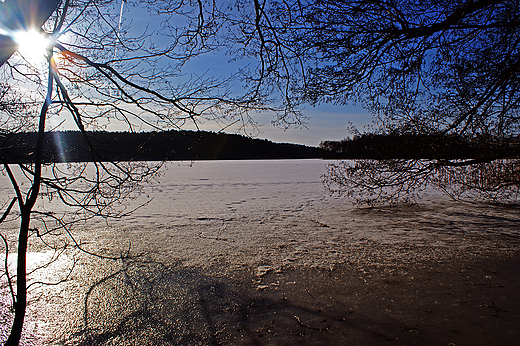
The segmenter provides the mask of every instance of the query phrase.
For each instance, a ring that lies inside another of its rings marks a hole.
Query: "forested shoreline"
[[[283,159],[321,158],[326,159],[470,159],[492,157],[518,157],[520,140],[515,138],[497,139],[486,137],[468,139],[461,136],[448,136],[408,134],[365,134],[337,141],[322,141],[319,147],[314,147],[288,143],[276,143],[263,139],[256,139],[234,134],[218,133],[202,131],[171,131],[158,132],[99,132],[62,131],[48,132],[45,137],[44,162],[128,161],[198,160]],[[6,163],[30,162],[35,151],[36,133],[29,132],[12,134],[0,134],[0,155]]]
[[[323,141],[319,144],[321,148],[336,154],[339,158],[354,159],[443,159],[449,160],[464,159],[476,159],[517,158],[520,153],[520,138],[514,137],[497,138],[483,135],[475,137],[468,137],[456,135],[406,133],[372,134],[368,133],[337,141]]]
[[[246,159],[285,159],[324,158],[330,153],[323,149],[301,145],[284,143],[275,143],[267,140],[250,138],[241,135],[200,131],[172,131],[158,132],[104,132],[56,131],[46,133],[44,152],[43,158],[44,162],[74,162],[103,161],[151,161],[174,160],[209,160],[216,159],[223,160]],[[17,133],[15,134],[0,134],[0,155],[6,163],[31,162],[34,156],[37,133]]]

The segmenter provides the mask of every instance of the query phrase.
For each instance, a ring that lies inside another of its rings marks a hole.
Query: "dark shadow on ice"
[[[394,275],[391,280],[381,277],[367,285],[366,279],[358,274],[346,271],[305,270],[276,272],[271,270],[259,276],[248,270],[238,271],[230,275],[214,276],[197,269],[186,268],[177,264],[165,265],[156,261],[125,261],[121,269],[95,282],[87,291],[84,301],[83,327],[65,340],[65,344],[82,345],[208,345],[234,344],[239,345],[322,345],[359,343],[369,345],[374,345],[391,341],[411,344],[425,340],[432,344],[442,344],[442,340],[429,330],[433,315],[424,311],[434,308],[421,306],[418,312],[420,319],[408,318],[400,309],[418,309],[415,304],[406,305],[405,301],[409,295],[406,291],[407,277]],[[440,299],[447,295],[442,291]],[[432,295],[427,287],[426,294]]]

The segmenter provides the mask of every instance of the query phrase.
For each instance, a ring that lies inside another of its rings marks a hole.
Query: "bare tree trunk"
[[[13,346],[18,345],[21,337],[27,303],[26,257],[28,244],[28,235],[32,210],[38,198],[41,185],[42,171],[42,162],[45,133],[45,122],[49,106],[51,104],[54,76],[52,72],[51,60],[52,52],[53,51],[49,50],[47,59],[49,64],[48,75],[47,96],[40,113],[38,134],[35,154],[34,175],[31,189],[29,195],[24,203],[18,186],[14,177],[10,174],[11,178],[19,199],[21,219],[18,243],[17,270],[17,291],[16,300],[14,303],[15,315],[10,335],[5,346]]]
[[[18,345],[21,337],[27,304],[26,277],[26,257],[28,241],[28,233],[30,221],[30,214],[31,210],[27,208],[24,208],[21,216],[21,223],[18,244],[17,269],[17,292],[16,301],[14,304],[15,314],[11,332],[5,346],[14,346]]]

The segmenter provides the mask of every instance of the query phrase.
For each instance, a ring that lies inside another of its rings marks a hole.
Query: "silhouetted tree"
[[[11,275],[7,267],[5,273],[13,299],[14,319],[7,345],[19,344],[27,302],[27,287],[36,283],[27,278],[26,254],[31,237],[59,253],[69,243],[85,252],[72,233],[75,222],[100,217],[106,219],[127,215],[123,202],[140,194],[140,184],[153,178],[162,164],[138,162],[116,162],[106,153],[98,150],[89,130],[102,130],[116,123],[130,131],[145,128],[154,130],[177,129],[189,125],[197,129],[207,121],[215,122],[223,128],[237,123],[241,128],[253,128],[257,125],[251,117],[252,112],[267,111],[276,114],[277,123],[299,122],[299,113],[289,104],[272,102],[259,92],[260,83],[238,90],[246,90],[241,94],[234,93],[233,82],[241,79],[240,67],[226,75],[209,73],[207,67],[199,68],[200,58],[204,55],[213,56],[226,47],[239,60],[243,55],[222,43],[223,32],[228,33],[224,16],[218,11],[223,4],[201,1],[125,1],[124,6],[137,8],[151,17],[149,25],[141,28],[134,26],[122,16],[124,4],[113,0],[7,0],[1,3],[0,72],[0,158],[3,164],[2,173],[8,177],[12,186],[11,192],[1,197],[1,223],[18,223],[16,275]],[[92,162],[63,165],[49,164],[44,161],[45,136],[59,128],[65,118],[81,132]],[[16,34],[34,29],[49,40],[43,61],[34,61],[17,51]],[[17,157],[7,141],[13,133],[34,131],[33,152],[26,158]],[[66,212],[42,209],[37,202],[44,198],[54,202],[59,201],[69,208]],[[2,234],[6,251],[6,264],[12,248],[8,237]],[[61,239],[65,236],[71,238],[65,243],[46,241],[51,237]],[[114,254],[96,254],[115,259]],[[234,43],[241,44],[244,35]]]
[[[392,186],[399,193],[391,195],[398,198],[443,178],[442,186],[464,185],[450,192],[455,196],[462,196],[470,188],[482,191],[485,197],[498,201],[507,196],[506,202],[515,202],[519,184],[517,158],[519,151],[518,142],[510,140],[519,135],[520,8],[517,1],[471,0],[418,2],[409,0],[330,1],[329,0],[257,3],[258,48],[263,55],[260,77],[286,87],[287,99],[316,104],[324,102],[336,103],[361,102],[375,117],[380,132],[428,134],[437,133],[448,138],[454,135],[470,138],[491,138],[493,150],[484,150],[468,160],[437,159],[429,162],[404,160],[389,161],[382,165],[370,162],[344,163],[331,167],[325,181],[331,191],[350,191],[368,196],[370,201]],[[456,174],[469,174],[468,170],[485,173],[497,172],[497,177],[510,174],[505,185],[495,179],[486,179],[485,184],[465,182],[462,176],[455,179]],[[505,188],[509,193],[489,194]]]

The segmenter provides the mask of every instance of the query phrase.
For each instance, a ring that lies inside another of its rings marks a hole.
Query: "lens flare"
[[[28,62],[32,64],[37,64],[45,62],[45,55],[50,43],[49,39],[36,30],[31,30],[29,31],[22,31],[16,32],[13,36],[14,41],[18,44],[18,51]]]

